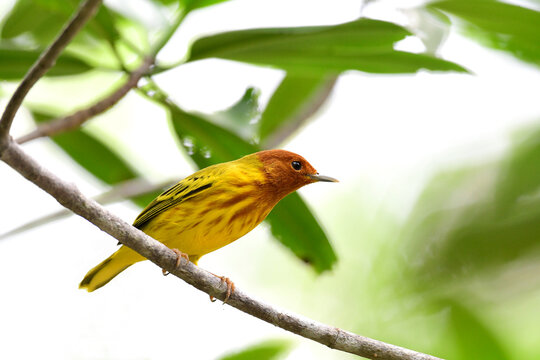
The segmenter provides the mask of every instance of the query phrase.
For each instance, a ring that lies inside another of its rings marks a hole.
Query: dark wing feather
[[[213,183],[209,177],[201,176],[195,176],[195,174],[187,178],[186,178],[161,194],[148,205],[134,221],[133,226],[141,229],[148,223],[158,215],[188,199],[189,199],[211,187]]]

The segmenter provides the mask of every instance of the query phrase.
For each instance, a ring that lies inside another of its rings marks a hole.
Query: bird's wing
[[[213,184],[211,177],[205,176],[197,176],[195,174],[182,180],[161,194],[148,205],[134,221],[133,226],[141,229],[149,222],[161,213],[202,192],[210,188]]]

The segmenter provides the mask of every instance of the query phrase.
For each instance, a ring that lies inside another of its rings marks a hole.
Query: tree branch
[[[131,73],[125,83],[118,89],[108,96],[87,108],[78,111],[68,116],[45,123],[39,126],[31,132],[17,139],[18,144],[22,144],[26,142],[40,137],[49,136],[68,131],[77,128],[92,117],[97,115],[106,111],[117,103],[132,89],[137,86],[138,81],[147,73],[154,62],[154,57],[147,57],[139,67]]]
[[[127,246],[133,249],[156,264],[200,290],[221,300],[225,299],[228,287],[215,276],[183,259],[180,267],[176,268],[177,255],[163,244],[151,238],[141,231],[133,227],[101,206],[95,201],[85,197],[75,186],[67,183],[39,165],[36,161],[23,152],[19,145],[9,138],[6,149],[0,154],[0,158],[26,178],[54,197],[62,205],[83,217]],[[269,305],[250,297],[237,288],[228,300],[227,304],[258,318],[281,328],[325,345],[331,348],[359,355],[370,359],[385,360],[437,360],[438,358],[362,336],[278,310]]]
[[[56,60],[62,51],[92,16],[97,10],[103,0],[86,0],[80,7],[77,12],[55,40],[41,55],[27,73],[12,96],[5,109],[0,120],[0,146],[3,141],[2,140],[7,138],[15,115],[27,94],[34,84],[55,64]]]

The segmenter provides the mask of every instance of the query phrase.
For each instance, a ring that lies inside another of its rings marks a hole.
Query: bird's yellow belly
[[[142,230],[147,234],[171,248],[175,248],[188,255],[195,260],[204,255],[220,248],[238,239],[256,227],[266,216],[272,208],[261,204],[257,204],[248,199],[226,209],[213,209],[204,216],[193,217],[193,209],[185,204],[169,210],[159,215]]]

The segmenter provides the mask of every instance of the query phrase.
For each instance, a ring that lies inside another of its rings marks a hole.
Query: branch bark
[[[73,38],[93,15],[101,4],[103,0],[88,0],[83,3],[55,41],[44,51],[27,73],[10,99],[4,111],[0,120],[0,140],[5,138],[9,135],[9,131],[15,115],[27,94],[34,84],[55,64],[56,60],[60,54]]]
[[[154,57],[147,57],[139,67],[131,73],[125,83],[118,89],[108,96],[87,108],[78,111],[68,116],[54,120],[41,125],[31,132],[17,139],[17,143],[21,144],[40,137],[49,136],[75,129],[79,127],[85,122],[91,118],[106,111],[117,103],[132,89],[137,86],[138,81],[149,71],[154,62]]]
[[[223,301],[227,292],[227,286],[212,274],[183,259],[180,267],[176,267],[177,255],[163,244],[153,239],[108,211],[93,200],[87,198],[73,185],[67,183],[39,165],[35,160],[24,153],[20,146],[11,139],[4,151],[0,154],[0,158],[26,178],[54,197],[60,204],[86,219],[121,242],[139,253],[162,268],[200,290]],[[249,296],[237,287],[228,300],[227,304],[269,323],[332,348],[372,359],[383,360],[437,360],[438,358],[362,336],[289,313],[282,311]]]

